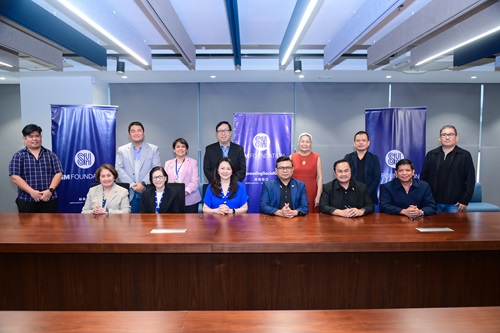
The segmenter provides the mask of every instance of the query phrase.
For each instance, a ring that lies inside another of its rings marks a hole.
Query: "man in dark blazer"
[[[213,182],[214,176],[214,172],[218,161],[224,157],[228,157],[232,161],[236,168],[233,172],[237,177],[238,181],[242,182],[246,175],[246,159],[244,153],[243,147],[231,141],[232,129],[230,124],[226,121],[221,121],[216,126],[216,133],[218,142],[212,144],[207,146],[205,152],[203,165],[204,173],[209,183]]]
[[[282,156],[277,159],[276,166],[276,170],[277,178],[273,180],[264,183],[263,185],[260,203],[260,209],[263,214],[274,215],[289,218],[308,214],[308,200],[307,200],[305,184],[302,182],[292,178],[293,170],[293,163],[289,156]]]
[[[376,205],[378,202],[377,191],[381,178],[380,164],[378,156],[368,151],[370,144],[369,136],[367,132],[363,131],[358,131],[354,137],[354,145],[355,151],[345,155],[344,159],[348,161],[351,167],[351,174],[353,179],[365,184],[368,188],[372,202]]]
[[[374,212],[374,206],[369,194],[368,189],[366,185],[351,178],[351,168],[349,162],[344,159],[335,162],[333,166],[336,179],[324,185],[322,194],[320,200],[320,212],[324,214],[335,215],[345,217],[355,217],[367,215]]]

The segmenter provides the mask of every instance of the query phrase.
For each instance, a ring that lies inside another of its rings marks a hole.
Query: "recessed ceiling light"
[[[471,79],[477,79],[477,76],[471,76]]]
[[[128,78],[128,76],[124,75],[121,77],[124,79]]]
[[[387,75],[386,78],[387,79],[389,79],[393,77],[391,75]]]
[[[0,80],[6,80],[6,78],[4,77],[0,77]]]
[[[301,79],[305,77],[302,73],[301,75],[300,73],[299,78],[301,78]]]
[[[215,79],[217,77],[215,75],[211,75],[210,78]]]

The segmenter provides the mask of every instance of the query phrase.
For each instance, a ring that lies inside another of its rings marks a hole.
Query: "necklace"
[[[307,155],[303,155],[300,151],[299,154],[299,155],[302,161],[301,163],[304,167],[306,164],[306,160],[307,156],[309,156],[310,153],[307,154]]]

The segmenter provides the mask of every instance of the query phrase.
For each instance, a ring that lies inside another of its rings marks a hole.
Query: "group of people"
[[[370,144],[369,134],[364,131],[357,132],[354,137],[354,151],[334,163],[333,168],[335,179],[324,185],[320,155],[312,151],[312,135],[304,132],[298,136],[298,151],[290,156],[280,156],[276,162],[276,178],[263,184],[260,202],[261,213],[289,218],[317,212],[351,218],[371,214],[380,202],[380,212],[405,215],[412,219],[441,212],[464,212],[473,194],[475,178],[474,166],[469,152],[457,146],[458,136],[455,126],[447,125],[441,128],[439,138],[441,145],[427,153],[420,179],[414,178],[415,170],[412,162],[405,158],[396,163],[395,178],[386,184],[379,184],[381,178],[379,157],[368,151]],[[158,147],[145,141],[145,129],[140,122],[134,121],[127,126],[130,142],[117,149],[115,165],[103,164],[96,171],[95,178],[99,185],[90,187],[82,212],[95,214],[132,213],[197,213],[201,200],[203,212],[223,215],[246,213],[248,209],[248,195],[242,182],[246,175],[246,162],[243,147],[231,141],[232,129],[229,122],[221,121],[215,126],[217,142],[206,147],[203,164],[204,175],[209,182],[203,198],[199,190],[200,180],[197,160],[188,157],[189,143],[181,137],[173,141],[172,150],[175,157],[169,160],[162,167]],[[14,155],[9,165],[9,174],[18,191],[16,202],[19,212],[57,212],[57,194],[55,190],[61,181],[63,170],[58,157],[51,151],[42,146],[42,129],[34,124],[28,124],[22,131],[25,147]],[[377,193],[380,185],[380,201]]]

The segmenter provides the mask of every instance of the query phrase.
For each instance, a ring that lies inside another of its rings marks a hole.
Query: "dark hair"
[[[29,135],[34,132],[39,132],[40,135],[42,132],[42,130],[40,126],[33,124],[28,124],[22,129],[22,133],[24,137]]]
[[[456,126],[450,125],[444,125],[440,130],[440,135],[444,129],[449,128],[453,129],[455,133],[455,135],[458,135],[457,131],[455,127]]]
[[[176,144],[179,143],[186,146],[186,149],[189,150],[189,145],[187,141],[183,138],[178,138],[173,141],[172,148],[175,149]]]
[[[276,161],[276,167],[277,169],[278,165],[280,162],[289,161],[291,162],[293,168],[293,161],[289,156],[285,155],[282,156],[278,157],[278,159]]]
[[[363,134],[367,136],[368,141],[370,140],[369,135],[366,131],[358,131],[354,136],[354,140],[356,140],[356,136],[358,135],[362,135]]]
[[[130,123],[128,127],[128,132],[130,132],[131,127],[134,126],[140,126],[144,132],[144,127],[141,122],[137,121],[134,121]]]
[[[222,121],[218,123],[215,128],[216,130],[217,131],[220,126],[224,124],[227,124],[229,128],[229,131],[232,131],[232,128],[229,122],[225,121]]]
[[[229,193],[229,199],[233,198],[236,194],[238,189],[238,179],[235,173],[235,167],[232,161],[229,158],[225,157],[220,159],[217,164],[214,171],[214,178],[212,182],[210,187],[213,194],[220,198],[221,198],[221,181],[220,176],[218,173],[218,168],[222,162],[226,162],[230,165],[232,172],[230,180]]]
[[[395,168],[397,172],[398,167],[402,165],[410,165],[411,169],[414,170],[414,166],[411,160],[404,158],[406,159],[403,159],[399,160],[396,164],[396,168]]]
[[[169,182],[168,181],[168,175],[165,170],[162,166],[154,166],[150,171],[149,175],[150,183],[153,184],[153,173],[157,171],[162,171],[163,174],[166,178],[165,183]]]
[[[352,169],[351,165],[350,165],[349,161],[348,161],[345,159],[339,159],[341,160],[336,160],[338,161],[334,162],[333,167],[334,173],[336,169],[336,166],[341,163],[346,163],[348,164],[350,169]]]
[[[113,165],[105,163],[106,164],[102,164],[96,171],[95,176],[95,180],[99,182],[100,182],[100,178],[101,172],[105,169],[110,171],[114,177],[115,181],[118,177],[118,173]]]

